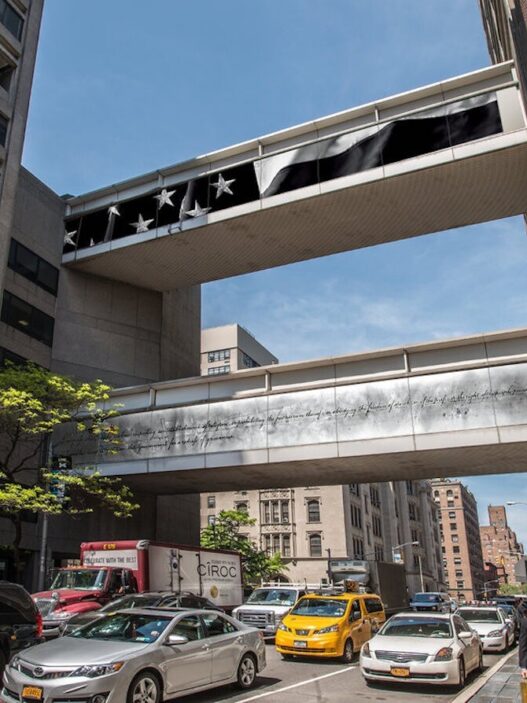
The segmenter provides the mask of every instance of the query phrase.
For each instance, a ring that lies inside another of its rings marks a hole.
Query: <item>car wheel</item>
[[[348,663],[348,664],[352,662],[354,654],[353,642],[351,639],[347,639],[344,646],[343,653],[341,658],[343,662]]]
[[[133,680],[129,688],[127,698],[127,703],[160,703],[161,697],[161,688],[159,680],[155,674],[146,671],[137,675]]]
[[[465,685],[466,675],[465,670],[465,666],[462,657],[459,661],[458,668],[458,689],[462,690]]]
[[[237,680],[239,687],[243,689],[248,689],[253,686],[256,678],[256,664],[253,655],[249,654],[245,654],[242,658],[238,667]]]

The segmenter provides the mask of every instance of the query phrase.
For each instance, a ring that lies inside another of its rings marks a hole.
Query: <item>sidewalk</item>
[[[481,678],[464,691],[451,703],[521,703],[519,667],[518,666],[518,652],[516,647],[510,654],[481,676]]]

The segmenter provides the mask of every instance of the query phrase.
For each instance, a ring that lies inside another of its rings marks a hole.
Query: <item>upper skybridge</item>
[[[513,63],[508,62],[332,115],[203,156],[68,200],[63,263],[78,270],[156,290],[169,290],[358,248],[527,212],[527,123]]]

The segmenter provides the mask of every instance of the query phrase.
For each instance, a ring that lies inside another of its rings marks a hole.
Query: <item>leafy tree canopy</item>
[[[255,525],[256,520],[243,511],[231,510],[220,511],[213,525],[209,525],[201,532],[201,545],[206,548],[232,550],[238,552],[242,555],[242,563],[245,584],[253,584],[275,577],[287,569],[278,553],[271,556],[260,550],[245,536],[240,533],[240,529]]]
[[[499,595],[527,595],[527,584],[502,584],[499,589]]]

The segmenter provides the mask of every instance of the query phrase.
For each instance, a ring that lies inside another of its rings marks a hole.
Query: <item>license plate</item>
[[[39,687],[25,686],[22,691],[22,698],[26,698],[34,700],[42,700],[43,696],[43,689]]]
[[[293,645],[297,648],[307,648],[307,641],[295,641]]]
[[[393,667],[389,670],[392,676],[401,677],[409,677],[410,675],[410,668]]]

